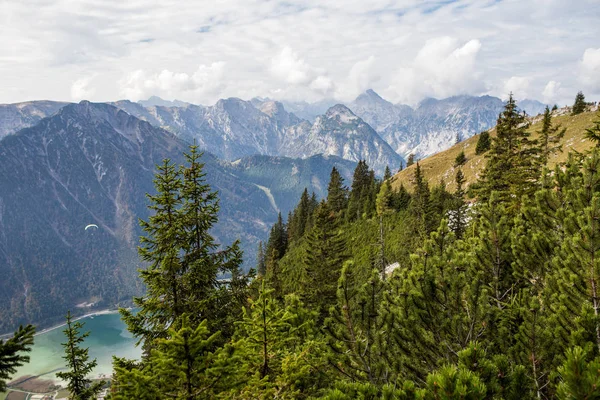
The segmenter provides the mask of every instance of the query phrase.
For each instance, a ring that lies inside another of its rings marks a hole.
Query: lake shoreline
[[[71,319],[73,323],[74,322],[85,318],[92,317],[100,315],[115,314],[119,313],[119,309],[104,309],[85,314]],[[67,325],[67,323],[65,322],[60,324],[46,328],[38,332],[36,332],[34,336],[37,336],[58,329]]]

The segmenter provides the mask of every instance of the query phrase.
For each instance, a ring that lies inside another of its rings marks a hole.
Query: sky
[[[350,101],[370,87],[391,102],[413,105],[427,97],[443,98],[460,94],[497,96],[505,99],[510,91],[519,99],[529,98],[560,105],[571,104],[578,90],[582,90],[588,100],[600,100],[600,0],[446,0],[428,1],[406,0],[263,0],[1,0],[0,5],[0,104],[45,99],[68,101],[111,101],[119,99],[142,100],[154,95],[170,100],[176,99],[209,106],[220,98],[235,97],[246,99],[258,96],[280,100],[312,102],[327,99]]]

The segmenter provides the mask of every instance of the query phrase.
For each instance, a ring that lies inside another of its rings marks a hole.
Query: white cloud
[[[595,92],[600,92],[600,48],[595,49],[593,48],[587,48],[584,53],[580,65],[580,81],[585,85],[585,89],[590,89]]]
[[[425,96],[441,97],[463,93],[501,95],[506,80],[514,76],[529,78],[528,94],[541,94],[549,81],[561,82],[557,102],[570,101],[579,89],[587,93],[598,87],[596,63],[599,32],[597,0],[566,2],[559,0],[507,1],[496,2],[469,0],[442,2],[435,0],[326,0],[280,0],[266,1],[228,0],[210,3],[176,0],[132,0],[125,2],[94,0],[23,0],[2,2],[2,39],[0,44],[0,103],[43,98],[70,100],[73,81],[79,77],[94,77],[84,93],[94,101],[114,100],[126,94],[136,98],[154,95],[185,99],[206,104],[220,97],[276,96],[282,98],[317,100],[324,97],[347,98],[369,86],[392,100],[416,102]],[[225,63],[220,73],[210,66],[219,62]],[[204,66],[195,78],[199,63]]]
[[[439,37],[427,41],[417,54],[413,62],[408,66],[400,67],[390,88],[390,92],[395,92],[397,101],[413,103],[426,96],[439,97],[446,97],[457,94],[474,93],[482,91],[484,87],[480,79],[480,75],[476,67],[476,59],[482,46],[479,40],[473,39],[461,45],[457,39],[449,37]]]
[[[91,98],[95,94],[95,89],[90,86],[90,78],[80,78],[73,83],[71,87],[71,99],[75,101],[79,101]]]
[[[346,79],[340,83],[336,89],[335,96],[337,99],[345,101],[351,101],[363,92],[371,87],[373,83],[380,78],[375,74],[374,69],[376,62],[374,55],[367,58],[367,59],[356,62],[351,68]]]
[[[516,100],[520,100],[527,99],[529,95],[530,78],[521,76],[512,76],[504,82],[503,89],[501,94],[501,98],[504,99],[508,98],[510,93],[511,93]]]
[[[544,89],[542,93],[542,98],[544,103],[550,104],[556,102],[556,101],[558,97],[561,85],[561,83],[553,80],[548,82]]]
[[[121,95],[128,99],[135,101],[146,98],[152,95],[156,95],[171,99],[178,98],[182,100],[195,101],[197,102],[206,96],[214,95],[222,87],[225,62],[216,62],[209,65],[200,65],[194,73],[190,75],[185,72],[174,72],[166,69],[156,74],[150,74],[144,70],[137,70],[129,74],[120,81],[121,89]]]

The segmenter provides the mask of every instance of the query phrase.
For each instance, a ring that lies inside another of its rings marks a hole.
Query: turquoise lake
[[[84,346],[89,348],[90,359],[97,358],[98,366],[93,370],[92,375],[97,376],[101,374],[109,375],[112,371],[112,355],[134,359],[139,359],[141,355],[141,349],[135,346],[135,340],[127,330],[118,313],[104,314],[84,318],[78,321],[85,323],[82,332],[90,331],[90,335],[85,339]],[[65,342],[65,337],[63,331],[64,327],[60,327],[36,336],[34,346],[30,355],[31,361],[19,369],[12,377],[16,378],[26,375],[41,375],[40,378],[47,379],[56,379],[55,372],[65,367],[63,358],[64,352],[61,343]]]

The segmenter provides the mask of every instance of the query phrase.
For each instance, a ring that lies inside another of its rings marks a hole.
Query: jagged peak
[[[358,120],[359,118],[346,106],[342,104],[336,104],[328,109],[325,115],[326,118],[330,119],[334,119],[338,117],[345,122],[353,120]]]

